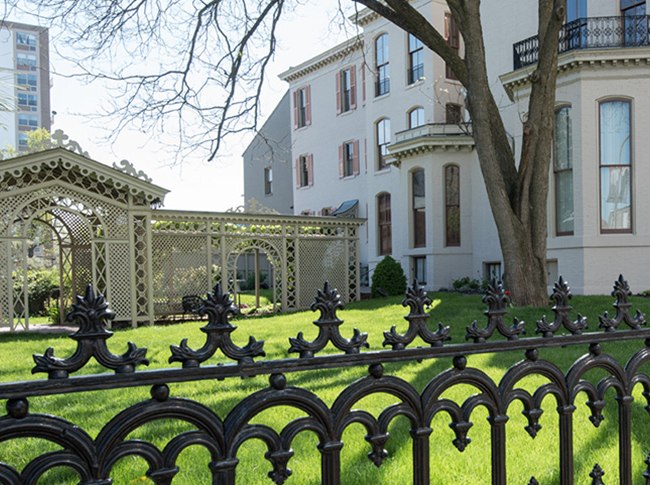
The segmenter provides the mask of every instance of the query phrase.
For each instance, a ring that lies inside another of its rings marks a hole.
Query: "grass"
[[[431,424],[431,484],[490,483],[490,430],[485,409],[479,406],[471,415],[470,444],[462,454],[450,443],[454,437],[447,414],[438,414]],[[543,402],[542,429],[533,441],[524,430],[526,420],[517,401],[508,408],[508,483],[527,484],[533,474],[541,484],[558,483],[558,424],[555,400],[549,397]],[[386,447],[390,456],[379,469],[365,457],[371,449],[365,439],[366,431],[359,425],[352,425],[345,432],[341,462],[343,484],[388,484],[412,481],[411,441],[408,421],[401,416],[392,422]],[[606,471],[605,483],[618,483],[617,409],[614,394],[610,391],[603,413],[606,419],[597,429],[590,423],[585,394],[577,397],[574,421],[575,483],[591,483],[588,474],[596,462]],[[77,424],[94,437],[109,420],[122,409],[150,397],[146,387],[29,399],[32,413],[53,413]],[[306,340],[313,340],[319,331],[311,323],[317,316],[310,311],[290,314],[237,319],[233,340],[240,346],[246,345],[249,334],[266,341],[267,360],[287,357],[288,339],[303,330]],[[63,336],[27,334],[2,334],[0,338],[0,381],[43,379],[30,374],[33,353],[42,353],[51,345],[57,356],[64,357],[74,352],[75,342]],[[109,341],[109,348],[116,354],[124,352],[128,341],[149,349],[150,368],[168,367],[169,346],[188,336],[190,346],[197,348],[204,343],[204,334],[198,330],[206,322],[194,322],[169,326],[117,331]],[[338,314],[345,322],[340,329],[344,337],[350,338],[353,326],[369,333],[370,350],[380,350],[384,331],[395,325],[402,333],[407,327],[399,297],[353,303]],[[209,407],[223,419],[238,402],[257,391],[268,387],[268,378],[262,377],[170,385],[172,396],[195,400]],[[452,342],[463,343],[466,326],[476,319],[485,324],[480,297],[448,293],[431,294],[434,301],[430,322],[433,328],[440,320],[451,327]],[[356,379],[367,376],[367,369],[355,367],[287,374],[288,385],[309,389],[330,406],[341,392]],[[315,435],[305,431],[291,443],[296,455],[288,463],[293,472],[287,484],[320,484],[320,456]],[[246,441],[238,453],[237,484],[271,483],[266,476],[272,466],[263,458],[266,448],[259,441]],[[421,392],[430,380],[451,366],[451,358],[385,365],[385,375],[399,376]],[[633,447],[635,483],[643,483],[643,452],[650,450],[650,435],[641,389],[636,388],[633,406]],[[181,453],[178,463],[180,471],[173,483],[190,484],[211,483],[207,464],[211,459],[204,449],[193,446]],[[0,446],[0,460],[20,469],[48,446],[41,440],[10,440]],[[521,352],[468,356],[468,366],[479,368],[498,383],[508,368],[523,357]],[[142,427],[128,437],[151,441],[161,448],[176,434],[193,428],[183,423],[162,420]],[[141,459],[128,457],[118,461],[111,475],[115,484],[152,483],[146,477],[147,464]],[[591,331],[597,328],[598,315],[611,308],[612,297],[578,297],[573,298],[573,306],[589,319]],[[262,412],[253,422],[272,425],[278,430],[291,420],[304,414],[287,406]],[[554,362],[565,371],[587,348],[541,349],[540,357]],[[392,396],[376,393],[353,406],[376,415],[396,400]],[[604,350],[623,362],[641,346],[640,342],[603,344]],[[515,308],[510,314],[526,321],[529,335],[534,334],[534,322],[544,313],[553,315],[549,309]],[[77,483],[78,478],[66,470],[54,469],[39,484]],[[476,388],[463,384],[447,391],[443,396],[460,402],[476,392]],[[650,315],[650,299],[632,298],[633,306]],[[540,377],[529,377],[521,385],[531,391],[546,382]],[[92,360],[80,373],[95,373],[104,371]],[[597,371],[590,371],[589,378],[595,381],[604,375]],[[226,362],[219,353],[207,363]]]

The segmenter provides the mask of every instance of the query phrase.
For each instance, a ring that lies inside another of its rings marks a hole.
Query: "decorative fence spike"
[[[309,358],[321,350],[331,341],[334,346],[348,354],[359,353],[361,347],[368,347],[367,338],[367,333],[360,332],[357,328],[353,328],[353,337],[349,339],[342,338],[338,327],[344,322],[336,316],[337,309],[343,309],[340,295],[336,289],[330,289],[328,282],[325,282],[323,291],[319,290],[314,302],[311,306],[312,311],[320,311],[320,318],[313,322],[319,329],[319,333],[316,339],[311,342],[305,340],[301,331],[296,338],[289,338],[290,344],[289,352],[299,352],[301,358]]]
[[[628,299],[632,294],[628,283],[621,274],[618,278],[614,285],[611,295],[617,299],[613,305],[616,310],[616,315],[612,320],[606,311],[599,319],[600,323],[599,327],[604,328],[606,332],[610,332],[616,330],[619,325],[623,322],[627,324],[630,328],[637,329],[646,324],[646,315],[637,310],[634,318],[628,313],[631,306]]]
[[[203,301],[199,311],[200,315],[208,314],[208,324],[200,330],[207,334],[205,343],[198,351],[189,347],[186,339],[182,339],[180,346],[170,345],[171,355],[168,362],[182,362],[183,368],[197,367],[216,353],[220,349],[229,358],[235,360],[240,364],[252,363],[254,357],[266,355],[263,349],[264,341],[258,341],[250,335],[248,344],[244,348],[239,347],[232,342],[230,334],[238,328],[229,322],[229,315],[239,315],[239,310],[231,298],[229,292],[223,293],[219,282],[215,287],[212,294],[207,294],[207,299]]]
[[[441,346],[445,340],[450,340],[449,333],[449,327],[439,323],[437,332],[432,332],[427,327],[427,323],[429,316],[424,309],[431,304],[431,300],[423,289],[415,279],[412,287],[409,287],[406,292],[405,298],[402,302],[403,307],[409,306],[410,310],[409,314],[404,317],[410,324],[405,334],[399,334],[394,325],[389,332],[384,332],[384,337],[383,346],[391,345],[393,350],[400,350],[405,348],[418,336],[427,343],[433,346]]]
[[[537,321],[537,326],[536,333],[542,333],[543,337],[552,337],[562,325],[573,335],[581,334],[583,330],[587,328],[587,318],[578,314],[577,320],[571,321],[570,316],[570,312],[572,308],[568,301],[572,298],[570,288],[561,275],[558,280],[554,285],[553,292],[551,296],[554,302],[552,309],[555,315],[554,321],[548,324],[545,315],[542,319]]]
[[[503,318],[510,300],[501,281],[492,280],[487,289],[482,301],[488,305],[488,310],[484,312],[488,319],[488,324],[484,329],[480,329],[476,319],[470,326],[466,327],[466,340],[472,339],[475,343],[484,342],[492,336],[495,330],[505,337],[509,340],[514,340],[518,339],[519,335],[525,333],[524,328],[524,322],[514,318],[512,327],[508,327]]]
[[[605,473],[601,467],[600,468],[599,464],[595,464],[595,465],[589,475],[592,479],[592,485],[604,485],[604,481],[603,483],[602,478],[603,477]]]
[[[539,483],[533,475],[530,480],[528,484],[529,485],[539,485]]]
[[[77,342],[77,348],[73,355],[65,359],[55,358],[53,347],[48,348],[43,355],[34,354],[33,358],[36,366],[32,369],[32,373],[47,372],[50,379],[68,378],[69,374],[82,368],[93,356],[103,366],[113,370],[117,373],[129,373],[134,371],[136,366],[141,364],[148,365],[150,361],[146,359],[147,348],[137,348],[134,343],[129,342],[127,352],[120,356],[114,355],[108,350],[106,341],[114,334],[106,329],[106,321],[115,319],[115,315],[102,294],[95,295],[92,285],[88,285],[84,296],[76,295],[77,303],[72,305],[72,311],[67,314],[66,320],[70,322],[77,322],[79,326],[78,331],[69,336]]]

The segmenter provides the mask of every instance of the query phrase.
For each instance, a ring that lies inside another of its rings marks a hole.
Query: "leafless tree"
[[[84,55],[77,63],[93,76],[118,82],[121,90],[115,109],[123,125],[138,120],[145,129],[152,124],[175,122],[183,141],[195,146],[209,144],[211,159],[217,154],[224,136],[256,127],[259,96],[266,68],[276,47],[276,29],[284,11],[300,2],[293,0],[203,0],[31,0],[31,9],[37,10],[51,21],[61,23],[70,43]],[[498,231],[511,295],[517,303],[542,305],[547,302],[546,279],[547,196],[553,131],[553,113],[556,87],[558,38],[565,14],[565,0],[538,0],[539,62],[532,75],[527,119],[524,123],[521,155],[516,160],[488,80],[479,0],[446,0],[466,46],[462,56],[449,46],[445,38],[406,0],[348,0],[352,3],[368,8],[415,36],[445,60],[467,92],[467,108],[471,116],[476,147],[490,203]],[[98,72],[87,67],[100,65],[99,60],[112,71]],[[196,126],[198,120],[203,128],[198,132],[187,132],[185,126]],[[149,60],[144,66],[124,61],[138,58]],[[17,8],[18,0],[9,0],[10,8]]]

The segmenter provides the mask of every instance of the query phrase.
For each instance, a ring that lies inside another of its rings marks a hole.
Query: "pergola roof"
[[[142,178],[147,176],[142,172],[136,172],[128,162],[122,160],[121,165],[132,173],[127,173],[117,168],[111,167],[61,147],[54,148],[9,159],[0,161],[0,181],[8,177],[20,178],[30,173],[38,173],[44,165],[54,168],[58,166],[63,170],[78,170],[82,176],[90,178],[121,191],[126,191],[135,196],[141,196],[149,203],[162,203],[169,190],[156,185]]]

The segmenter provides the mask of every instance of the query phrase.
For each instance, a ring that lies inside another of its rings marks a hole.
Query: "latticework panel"
[[[0,294],[0,324],[4,326],[10,325],[11,321],[10,302],[12,294],[12,279],[11,270],[13,265],[11,260],[12,250],[11,251],[12,242],[7,240],[3,241],[0,241]]]
[[[92,266],[94,273],[95,288],[102,294],[107,295],[107,285],[106,268],[107,264],[106,245],[104,241],[98,241],[93,244],[93,251],[92,255],[94,264]]]
[[[63,186],[51,186],[47,187],[40,187],[28,192],[14,193],[9,197],[0,197],[0,206],[4,210],[0,220],[0,235],[10,235],[17,220],[26,221],[41,213],[47,212],[58,213],[62,217],[70,217],[69,214],[77,214],[84,217],[94,229],[93,236],[123,239],[128,236],[128,221],[126,209],[95,198],[90,194],[79,192]]]
[[[296,273],[297,269],[297,257],[296,253],[297,249],[297,244],[295,239],[285,239],[286,265],[286,274],[284,275],[286,288],[286,295],[287,309],[298,308],[297,287],[297,277]]]
[[[359,286],[360,282],[358,252],[357,229],[353,227],[347,228],[349,239],[347,240],[348,252],[348,279],[349,299],[354,300],[358,299],[360,295],[360,290]]]
[[[216,284],[221,282],[222,276],[222,267],[224,263],[221,257],[221,237],[210,237],[211,243],[212,265],[211,284],[213,288]]]
[[[82,246],[74,246],[72,249],[72,261],[73,289],[74,295],[84,295],[87,284],[93,284],[92,251],[90,245],[84,245]]]
[[[19,325],[26,327],[25,319],[28,311],[26,287],[27,285],[27,276],[26,265],[24,260],[25,252],[25,241],[16,241],[12,244],[11,251],[11,259],[15,263],[11,274],[13,283],[12,294],[13,323],[12,327],[14,328]]]
[[[192,295],[204,295],[210,292],[210,283],[208,279],[208,254],[205,237],[194,235],[154,234],[152,242],[152,257],[154,310],[156,315],[161,315],[173,313],[182,313],[181,301],[183,296]]]
[[[60,181],[124,204],[128,203],[128,193],[115,185],[108,184],[106,179],[102,176],[95,177],[91,176],[89,171],[81,169],[68,160],[61,161],[54,159],[46,162],[37,162],[33,165],[22,169],[17,169],[0,180],[0,192],[13,191],[39,184],[55,181]]]
[[[347,264],[344,257],[346,241],[342,240],[312,240],[299,240],[298,276],[299,280],[299,307],[304,308],[309,306],[317,290],[321,289],[325,281],[329,282],[330,286],[338,289],[344,302],[349,301],[348,286]]]
[[[135,280],[135,292],[136,316],[148,316],[149,312],[148,305],[148,280],[147,273],[148,269],[147,246],[147,228],[149,221],[147,217],[141,216],[134,216],[133,219],[134,226],[133,231],[133,239],[135,258],[134,262]]]
[[[109,287],[108,295],[111,308],[116,314],[116,320],[126,320],[130,319],[131,313],[131,287],[130,283],[131,279],[130,260],[130,245],[126,242],[121,243],[111,242],[108,246],[108,253],[109,263],[108,267]]]

